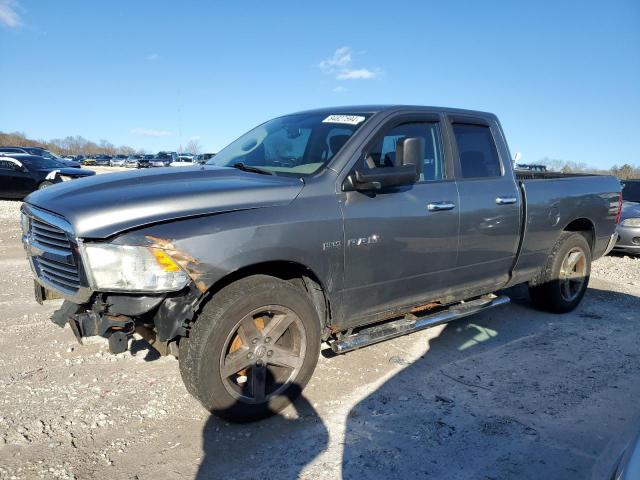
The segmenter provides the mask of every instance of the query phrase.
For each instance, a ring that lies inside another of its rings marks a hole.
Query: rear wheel
[[[537,308],[556,313],[563,313],[571,311],[580,303],[587,289],[589,280],[591,263],[591,251],[588,243],[582,234],[574,232],[563,232],[542,269],[535,279],[530,283],[529,290],[532,301]]]
[[[302,390],[310,378],[317,363],[321,339],[318,317],[306,293],[286,281],[263,275],[256,275],[231,284],[219,292],[206,304],[187,337],[180,340],[180,370],[187,389],[212,413],[229,420],[242,422],[256,420],[276,413],[288,405]]]

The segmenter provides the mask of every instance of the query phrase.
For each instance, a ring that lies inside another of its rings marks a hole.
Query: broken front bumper
[[[68,300],[51,317],[51,321],[62,327],[69,324],[78,341],[82,344],[82,338],[92,336],[101,336],[109,339],[111,351],[115,353],[126,350],[126,340],[136,331],[143,328],[147,332],[152,332],[154,339],[165,343],[185,335],[188,323],[193,319],[202,299],[200,291],[192,284],[179,292],[157,296],[110,294],[96,294],[92,303],[80,305]]]
[[[64,218],[24,203],[22,209],[22,241],[35,278],[34,287],[35,298],[40,304],[48,300],[65,298],[64,305],[52,316],[52,321],[62,327],[69,323],[77,338],[99,335],[110,339],[114,338],[125,339],[139,326],[151,329],[160,341],[169,341],[186,333],[186,325],[193,318],[203,296],[203,291],[197,288],[197,283],[193,276],[189,284],[177,292],[150,294],[96,292],[90,288],[77,240],[70,224]]]

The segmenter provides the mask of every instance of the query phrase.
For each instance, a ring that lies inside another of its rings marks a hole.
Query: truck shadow
[[[243,479],[268,479],[272,478],[297,479],[302,471],[316,456],[327,448],[329,436],[327,429],[313,407],[304,396],[300,394],[293,404],[297,414],[297,418],[290,418],[277,414],[265,420],[250,424],[228,424],[213,415],[209,417],[202,434],[204,455],[195,478],[201,480],[228,478]],[[294,397],[299,392],[299,388],[290,394]]]
[[[591,469],[611,437],[640,412],[636,399],[640,392],[640,382],[636,374],[640,364],[640,353],[637,348],[640,337],[639,318],[632,313],[640,308],[640,298],[628,294],[590,288],[581,306],[571,315],[546,314],[534,310],[528,303],[526,292],[519,289],[508,292],[515,302],[509,307],[486,312],[446,326],[438,336],[430,340],[428,352],[406,367],[353,407],[347,416],[341,476],[346,479],[403,479],[407,478],[488,479],[590,478]],[[621,307],[629,306],[629,316],[610,315],[612,302]]]
[[[635,373],[640,369],[640,328],[632,310],[640,308],[640,297],[590,287],[582,305],[571,315],[546,314],[532,309],[525,289],[511,289],[512,306],[489,311],[445,326],[437,337],[430,339],[428,352],[412,362],[394,355],[389,361],[407,366],[351,408],[345,419],[345,437],[335,440],[342,445],[342,479],[405,479],[409,478],[484,479],[590,478],[591,468],[614,434],[639,413],[640,381]],[[298,417],[275,416],[252,424],[229,424],[211,415],[202,432],[204,454],[195,477],[199,480],[225,478],[260,479],[271,478],[294,479],[304,473],[312,479],[314,470],[303,472],[329,445],[329,431],[307,398],[300,396],[293,405]],[[626,318],[610,316],[612,303],[630,312]],[[379,352],[372,348],[363,361],[380,361]],[[606,458],[602,463],[605,467],[616,460]],[[331,402],[331,388],[327,384],[326,394]],[[332,478],[329,465],[323,475]]]

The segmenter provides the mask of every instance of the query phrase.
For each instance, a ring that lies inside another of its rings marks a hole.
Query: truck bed
[[[612,176],[585,174],[565,174],[553,172],[517,172],[516,176],[523,199],[523,215],[524,221],[520,252],[514,272],[514,277],[528,278],[544,264],[559,234],[572,222],[580,222],[580,226],[592,230],[594,237],[590,239],[594,260],[603,255],[615,226],[614,218],[618,207],[618,197],[619,185],[619,180]]]
[[[514,172],[517,180],[529,180],[550,179],[569,178],[573,177],[577,177],[598,176],[598,175],[583,173],[573,173],[551,172],[539,172],[520,170],[515,170]]]

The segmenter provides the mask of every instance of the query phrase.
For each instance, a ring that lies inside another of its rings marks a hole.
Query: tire
[[[582,299],[588,286],[591,264],[591,249],[586,239],[582,234],[575,232],[562,232],[543,267],[538,274],[529,284],[529,291],[532,302],[539,309],[555,313],[566,313],[575,309]]]
[[[188,335],[179,341],[179,363],[181,375],[187,390],[208,410],[217,416],[233,422],[247,422],[265,418],[278,412],[290,404],[300,393],[311,377],[318,360],[321,340],[319,320],[315,308],[304,291],[285,281],[265,275],[255,275],[235,282],[222,289],[204,306]]]
[[[43,181],[38,187],[39,190],[44,189],[53,185],[53,182],[47,181]]]

